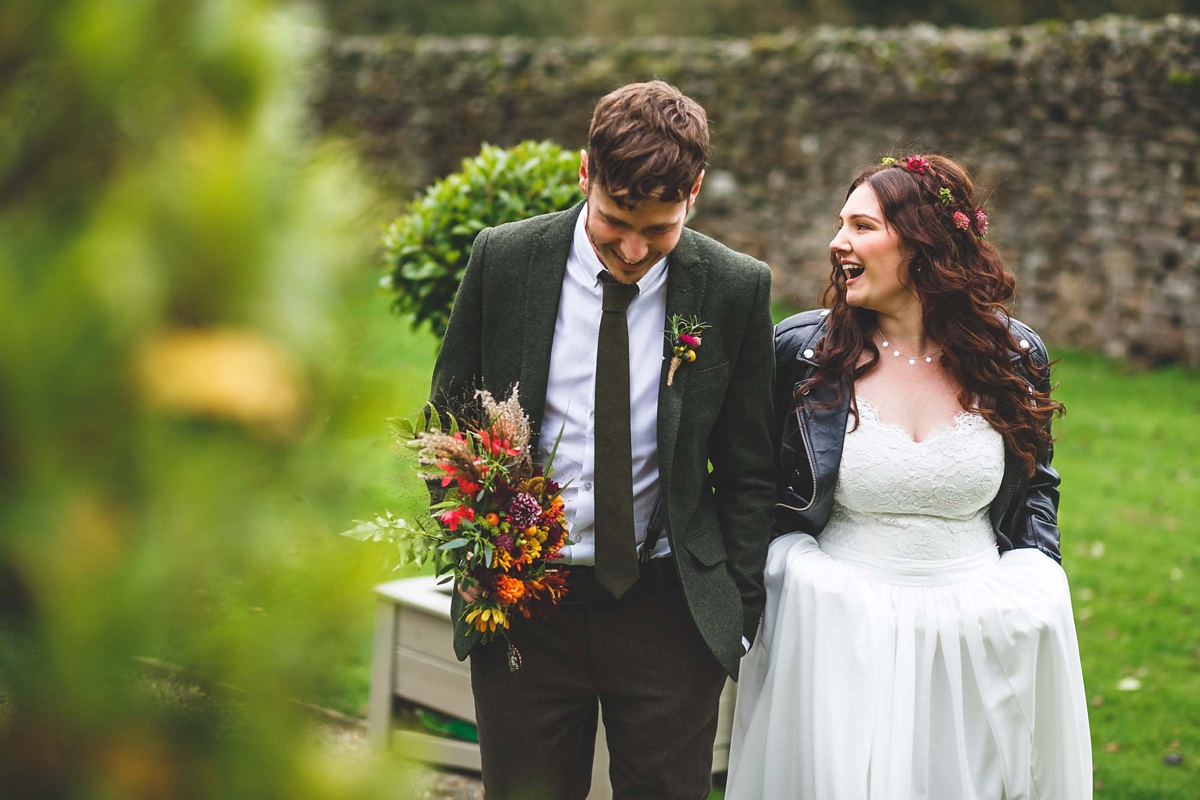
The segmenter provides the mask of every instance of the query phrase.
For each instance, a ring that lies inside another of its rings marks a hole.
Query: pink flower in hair
[[[988,227],[988,217],[982,207],[976,208],[974,217],[977,231],[981,236],[986,235]]]
[[[905,160],[904,165],[907,170],[911,172],[923,175],[925,173],[925,169],[929,166],[929,162],[925,159],[919,156],[911,156]]]
[[[953,215],[953,220],[956,227],[962,230],[967,230],[970,226],[970,220],[967,215],[960,211],[956,211]]]

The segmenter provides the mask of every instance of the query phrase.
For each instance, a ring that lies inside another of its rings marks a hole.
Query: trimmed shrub
[[[463,160],[463,169],[432,185],[414,199],[410,212],[391,223],[383,239],[387,272],[382,284],[396,293],[395,308],[400,314],[411,314],[413,329],[427,323],[437,336],[444,335],[453,301],[467,264],[474,238],[485,228],[538,215],[568,209],[581,199],[578,188],[579,154],[567,151],[552,142],[525,141],[508,150],[485,144],[478,156]]]

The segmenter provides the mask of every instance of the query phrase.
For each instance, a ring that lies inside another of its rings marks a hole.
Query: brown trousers
[[[522,655],[523,667],[510,673],[503,638],[474,649],[470,659],[487,800],[570,800],[585,798],[590,787],[598,710],[603,713],[615,798],[703,800],[711,789],[712,750],[716,732],[718,700],[727,676],[695,628],[672,563],[667,559],[653,561],[634,588],[619,600],[612,600],[595,584],[589,570],[572,570],[572,602],[562,602],[545,621],[514,619],[509,636]]]

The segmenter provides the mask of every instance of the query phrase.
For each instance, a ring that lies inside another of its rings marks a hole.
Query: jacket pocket
[[[730,364],[727,362],[698,371],[694,373],[688,378],[685,393],[690,393],[695,391],[707,389],[725,382],[730,372]],[[681,365],[682,370],[686,365]]]
[[[724,544],[718,532],[714,530],[693,537],[681,543],[702,566],[712,567],[724,562],[727,558]]]

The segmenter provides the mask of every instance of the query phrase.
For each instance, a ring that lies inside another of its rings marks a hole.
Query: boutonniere
[[[678,315],[672,315],[666,336],[672,347],[672,356],[669,366],[667,381],[667,386],[672,386],[674,377],[681,364],[694,362],[697,356],[696,351],[702,344],[701,333],[712,326],[698,320],[695,316],[686,318]]]

